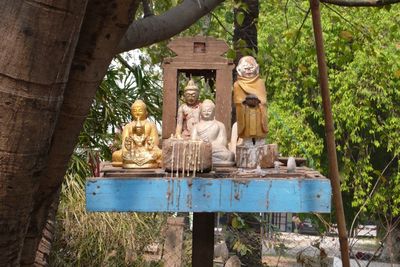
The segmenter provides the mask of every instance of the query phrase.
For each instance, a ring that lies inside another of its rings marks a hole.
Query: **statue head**
[[[184,93],[185,103],[189,105],[194,105],[198,103],[199,93],[199,89],[195,83],[192,79],[190,79],[187,85],[184,89]]]
[[[202,102],[200,111],[201,119],[203,120],[213,120],[215,116],[215,105],[212,100],[207,99]]]
[[[137,100],[132,104],[131,109],[131,113],[134,119],[139,120],[143,120],[147,118],[147,108],[145,103],[141,100]]]
[[[238,75],[242,77],[251,78],[259,74],[259,66],[253,56],[245,56],[240,59],[236,68]]]

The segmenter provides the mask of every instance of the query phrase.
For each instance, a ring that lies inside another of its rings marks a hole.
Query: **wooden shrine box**
[[[177,114],[177,109],[179,104],[178,87],[178,77],[179,73],[183,73],[194,76],[202,76],[215,79],[216,95],[215,101],[216,107],[215,113],[216,119],[224,123],[227,130],[227,135],[230,136],[231,130],[232,79],[232,72],[234,65],[232,61],[222,56],[229,48],[226,43],[213,37],[199,36],[195,37],[183,37],[172,40],[168,46],[177,56],[165,59],[163,66],[164,71],[163,88],[162,140],[166,139],[175,133]]]

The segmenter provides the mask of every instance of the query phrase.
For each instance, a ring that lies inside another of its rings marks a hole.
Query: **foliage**
[[[345,207],[354,209],[362,207],[365,218],[393,217],[400,215],[400,173],[399,166],[400,140],[398,136],[400,129],[400,32],[399,4],[390,8],[344,8],[322,5],[322,14],[325,44],[328,64],[332,106],[333,110],[342,188],[345,193]],[[324,144],[324,121],[321,104],[321,98],[317,78],[317,68],[314,43],[308,1],[274,1],[260,2],[260,16],[258,24],[259,52],[257,56],[262,76],[266,81],[269,105],[269,142],[278,142],[281,154],[306,157],[310,165],[327,175],[327,159]],[[162,59],[173,54],[166,48],[166,41],[143,49],[139,57],[137,66],[127,66],[126,62],[131,62],[133,55],[128,53],[111,65],[108,73],[98,92],[93,107],[84,127],[70,168],[69,177],[88,177],[87,157],[109,159],[111,155],[111,144],[122,125],[130,120],[129,108],[134,99],[143,98],[148,104],[149,112],[154,120],[160,120],[161,110],[160,64]],[[232,48],[233,17],[234,1],[227,1],[180,36],[206,34],[225,40]],[[77,205],[71,200],[70,204],[63,202],[65,208],[60,215],[66,225],[65,230],[69,232],[69,220],[73,217],[66,207]],[[233,247],[241,254],[249,252],[237,233]],[[157,14],[169,8],[172,3],[163,1],[153,7]],[[241,216],[236,216],[234,229],[243,231],[247,226],[240,224]],[[78,241],[66,239],[74,249],[79,247]],[[105,260],[106,251],[103,247],[99,259]],[[236,55],[232,49],[226,55],[232,59]],[[203,92],[202,98],[212,96],[212,92]],[[128,216],[120,221],[133,219]],[[200,81],[203,88],[206,81]],[[65,232],[65,237],[73,234]]]
[[[160,121],[162,106],[161,87],[153,78],[149,71],[144,69],[139,66],[132,66],[126,61],[131,59],[131,54],[125,54],[126,60],[121,56],[111,64],[105,77],[96,94],[92,107],[81,132],[77,149],[78,153],[82,150],[91,151],[96,150],[100,152],[99,155],[102,159],[111,160],[111,145],[116,137],[116,134],[121,132],[123,125],[131,120],[130,107],[136,99],[141,99],[146,103],[150,118],[156,121]]]
[[[400,189],[399,152],[400,104],[400,54],[399,5],[394,5],[389,8],[348,8],[326,5],[322,5],[322,19],[328,67],[332,106],[335,123],[335,136],[337,144],[340,173],[348,222],[350,227],[356,209],[362,208],[361,220],[388,220],[399,215]],[[266,81],[269,105],[268,109],[270,133],[268,137],[268,141],[278,143],[282,155],[301,156],[307,158],[309,165],[328,175],[326,149],[324,145],[324,123],[319,86],[315,47],[308,1],[276,1],[260,2],[260,15],[258,25],[258,35],[259,51],[257,58],[260,65],[261,75]],[[232,47],[233,17],[234,1],[227,1],[214,10],[210,18],[202,20],[180,35],[208,34],[223,39]],[[153,63],[159,63],[167,50],[164,43],[160,45],[154,45],[147,50]],[[233,59],[236,55],[233,48],[229,50],[227,56]],[[208,24],[207,31],[203,31]]]
[[[51,266],[145,266],[143,252],[147,246],[155,242],[162,243],[160,232],[163,225],[166,219],[166,215],[161,214],[113,213],[87,213],[85,209],[85,204],[84,181],[79,177],[68,175],[62,189],[62,199],[59,208],[57,220],[57,230],[50,260]]]
[[[113,147],[114,138],[121,130],[122,126],[131,119],[130,106],[137,99],[142,99],[146,102],[151,119],[159,121],[161,116],[161,91],[160,86],[146,70],[139,67],[129,65],[127,61],[132,56],[126,53],[125,58],[119,56],[109,68],[107,74],[98,90],[90,112],[79,137],[79,142],[71,159],[68,171],[62,189],[62,195],[57,217],[57,231],[50,261],[53,266],[144,266],[143,252],[147,246],[155,242],[162,243],[161,228],[165,224],[166,214],[120,213],[86,213],[85,208],[84,183],[86,177],[99,175],[99,160],[110,160]]]
[[[224,232],[226,236],[226,240],[231,250],[235,252],[239,256],[242,263],[245,263],[250,266],[259,266],[261,258],[261,235],[259,231],[260,225],[264,225],[265,223],[260,217],[250,213],[242,214],[234,213],[229,216],[231,217],[229,225],[225,226],[226,228]]]
[[[361,207],[377,180],[380,184],[366,206],[371,214],[386,214],[399,215],[400,209],[394,204],[399,202],[399,169],[398,160],[400,140],[398,136],[400,129],[399,87],[400,83],[400,47],[399,14],[400,6],[394,6],[390,9],[352,9],[327,6],[322,6],[322,12],[324,35],[329,72],[332,105],[335,122],[335,135],[338,147],[338,157],[342,182],[342,189],[350,194],[352,207]],[[310,17],[305,19],[309,5],[308,1],[290,1],[286,2],[268,2],[261,6],[261,12],[267,15],[260,17],[259,30],[259,51],[258,57],[268,88],[270,107],[271,140],[277,140],[282,151],[313,158],[317,167],[327,174],[327,160],[321,146],[324,136],[321,100],[317,80],[317,69],[312,29]],[[283,124],[290,129],[298,129],[294,135],[296,146],[289,142],[281,142],[287,138],[287,132],[275,127]]]

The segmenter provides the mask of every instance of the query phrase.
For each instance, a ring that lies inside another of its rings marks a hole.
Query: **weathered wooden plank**
[[[232,60],[224,58],[217,56],[209,56],[196,54],[194,55],[190,55],[182,57],[175,57],[171,59],[171,57],[163,61],[166,63],[170,63],[172,67],[177,67],[177,66],[185,68],[188,66],[206,66],[207,69],[215,69],[221,66],[229,64],[233,64]],[[206,65],[207,61],[210,64],[208,68]],[[190,62],[190,64],[187,63]]]
[[[164,85],[163,86],[163,105],[162,122],[163,120],[162,129],[162,139],[166,139],[170,137],[170,135],[175,133],[176,121],[178,104],[177,77],[178,73],[176,68],[173,68],[167,65],[164,66],[163,81]]]
[[[169,217],[167,220],[167,227],[165,231],[165,240],[164,247],[163,260],[164,266],[173,267],[182,267],[182,262],[184,230],[185,223],[184,222],[184,217]]]
[[[227,65],[223,68],[217,69],[216,76],[216,113],[215,111],[216,120],[221,121],[225,125],[227,133],[229,139],[231,135],[231,128],[232,96],[232,70],[235,65]]]
[[[193,37],[180,37],[171,41],[168,45],[171,50],[177,54],[177,57],[188,55],[193,55],[197,53],[203,53],[206,55],[216,55],[220,56],[229,50],[229,46],[222,40],[220,40],[213,37],[205,36],[197,36]],[[196,43],[201,44],[199,43],[204,43],[204,50],[198,51],[196,49]]]
[[[161,178],[88,178],[86,185],[86,202],[88,211],[118,211],[123,212],[128,211],[151,212],[312,212],[329,213],[331,206],[331,187],[328,179],[317,179],[297,178],[285,179],[263,178],[246,179],[234,178],[213,179],[207,178]]]
[[[199,61],[191,61],[190,64],[182,59],[182,61],[176,61],[168,62],[168,64],[164,64],[165,66],[168,65],[172,68],[175,68],[179,70],[215,70],[226,67],[229,62],[220,62],[220,63],[213,61],[197,62]],[[186,60],[192,60],[193,58],[188,59]],[[234,66],[233,63],[232,66]]]

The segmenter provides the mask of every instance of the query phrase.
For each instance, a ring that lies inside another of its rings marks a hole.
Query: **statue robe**
[[[112,165],[116,167],[121,167],[123,164],[124,158],[126,159],[132,157],[132,153],[127,148],[125,144],[126,141],[129,136],[134,136],[135,132],[136,121],[133,121],[124,126],[121,138],[122,140],[122,148],[112,153]],[[146,119],[140,121],[144,128],[144,135],[146,143],[150,140],[153,146],[150,152],[152,157],[150,158],[155,160],[160,161],[161,157],[161,149],[158,148],[159,142],[158,132],[155,124]]]
[[[179,108],[177,114],[177,128],[180,127],[181,131],[181,133],[176,133],[181,135],[184,139],[189,139],[193,128],[199,122],[200,118],[200,102],[193,106],[190,106],[186,104],[182,104]]]
[[[228,150],[227,146],[227,142],[226,131],[224,124],[216,120],[212,120],[210,121],[200,121],[194,128],[192,132],[192,138],[196,139],[198,138],[203,141],[211,143],[212,147],[212,159],[213,163],[229,162],[233,162],[234,154]]]
[[[239,76],[237,80],[234,84],[233,97],[236,108],[236,113],[238,129],[238,136],[241,138],[265,138],[268,132],[267,113],[266,101],[267,101],[265,85],[263,80],[256,76],[251,78],[247,78]],[[254,108],[244,105],[243,102],[249,94],[256,96],[260,101],[260,104]]]

